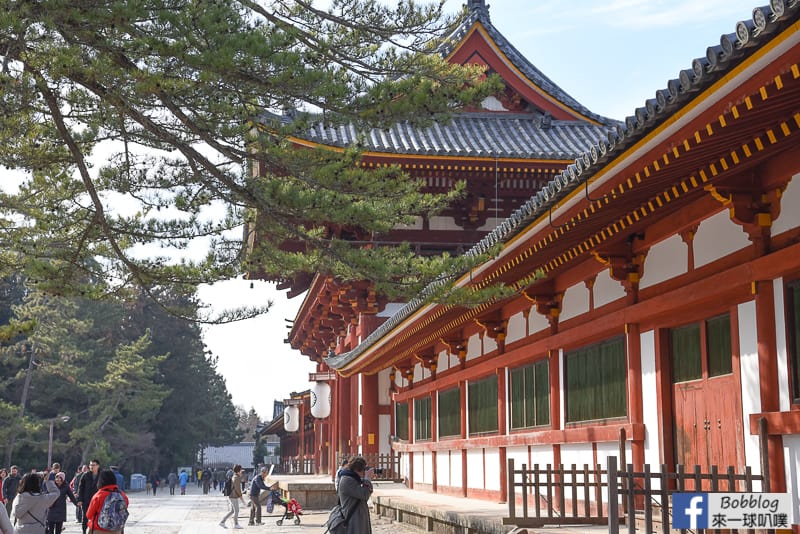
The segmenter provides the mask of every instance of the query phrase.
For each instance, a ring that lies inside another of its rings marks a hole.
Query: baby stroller
[[[269,495],[266,501],[266,508],[267,513],[272,513],[275,505],[278,505],[284,507],[284,512],[281,518],[276,521],[277,526],[281,526],[285,520],[289,520],[293,519],[295,525],[299,525],[301,521],[299,516],[302,515],[302,508],[296,499],[283,499],[279,491],[272,489],[269,491]]]

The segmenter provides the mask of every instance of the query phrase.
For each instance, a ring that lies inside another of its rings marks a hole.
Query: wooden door
[[[723,472],[728,466],[743,467],[743,439],[740,390],[740,380],[731,347],[731,330],[730,319],[727,314],[670,330],[670,353],[672,373],[672,384],[673,428],[675,464],[683,464],[688,471],[698,464],[705,473],[714,464]]]

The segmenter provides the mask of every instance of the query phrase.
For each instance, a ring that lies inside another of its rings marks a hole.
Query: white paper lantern
[[[285,407],[284,412],[284,427],[287,432],[297,432],[299,429],[299,411],[298,407],[294,405],[290,405]]]
[[[311,404],[310,409],[312,415],[316,418],[323,419],[329,417],[331,410],[331,386],[326,382],[315,382],[310,393],[311,397],[310,400]]]

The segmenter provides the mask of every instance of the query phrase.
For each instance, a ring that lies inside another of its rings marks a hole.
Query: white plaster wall
[[[657,466],[663,462],[660,456],[660,442],[658,428],[658,421],[661,416],[659,410],[658,403],[656,373],[656,356],[654,331],[650,330],[640,334],[641,354],[643,406],[643,419],[645,423],[645,463]]]
[[[442,372],[449,369],[451,366],[451,360],[449,352],[447,350],[443,350],[438,354],[437,361],[437,372]]]
[[[755,305],[754,300],[738,305],[740,356],[740,370],[742,394],[742,402],[743,430],[745,450],[745,465],[751,466],[754,473],[760,474],[760,457],[758,445],[758,437],[749,433],[750,425],[748,415],[761,412],[760,397],[759,372],[755,315]]]
[[[477,229],[480,231],[491,231],[495,228],[505,220],[505,218],[492,217],[488,217],[486,222],[482,226]]]
[[[423,230],[423,221],[422,217],[416,217],[413,224],[408,225],[406,224],[396,224],[394,228],[400,229],[404,229]]]
[[[415,451],[413,454],[413,477],[414,483],[424,483],[424,457],[426,453],[422,451]]]
[[[452,484],[450,476],[451,475],[450,462],[450,457],[451,451],[445,450],[437,452],[437,465],[436,469],[437,485],[442,486],[451,486]]]
[[[414,365],[413,372],[413,383],[417,383],[424,378],[424,370],[421,365],[418,363]]]
[[[590,466],[594,465],[592,443],[577,443],[575,444],[563,444],[561,447],[561,463],[566,467],[570,467],[573,463],[578,467],[582,467],[585,463]],[[600,455],[598,455],[598,462],[600,459]],[[604,455],[602,460],[605,460]]]
[[[785,320],[786,316],[784,298],[784,292],[783,279],[777,279],[773,281],[774,301],[775,309],[777,364],[780,410],[788,412],[791,408],[791,403],[789,387],[789,373],[787,353],[786,324]]]
[[[462,450],[452,450],[450,453],[450,485],[454,487],[461,488],[462,484],[463,469],[462,468]]]
[[[686,273],[688,269],[688,247],[679,235],[675,235],[652,246],[646,256],[643,271],[643,276],[640,282],[640,288],[646,288]]]
[[[488,448],[484,450],[485,454],[485,465],[486,472],[484,476],[485,480],[485,489],[495,491],[499,491],[501,487],[500,472],[500,458],[499,449],[495,448]],[[507,484],[507,481],[502,481],[503,486]]]
[[[422,453],[422,461],[423,471],[422,482],[426,484],[433,484],[433,455],[430,451],[426,451]]]
[[[525,337],[527,334],[526,330],[527,326],[525,318],[522,312],[519,312],[508,319],[506,330],[506,338],[505,343],[508,344],[512,343]]]
[[[485,479],[483,455],[483,449],[480,448],[476,449],[467,449],[467,487],[474,489],[483,489],[486,483]]]
[[[544,467],[548,464],[554,464],[553,448],[549,445],[531,446],[531,457],[530,466],[538,464],[542,467]]]
[[[800,175],[795,175],[788,185],[781,198],[781,212],[771,227],[771,235],[774,236],[788,230],[800,226],[800,210],[794,208],[800,204]],[[790,206],[795,209],[789,209]]]
[[[487,354],[497,350],[497,344],[496,340],[492,338],[485,334],[483,337],[483,351],[482,349],[483,354]]]
[[[480,338],[478,334],[474,334],[469,338],[467,346],[467,351],[466,360],[468,361],[480,357],[482,354],[482,343]]]
[[[625,296],[625,292],[621,283],[611,278],[607,268],[597,274],[593,288],[594,300],[594,307],[598,308],[604,305],[617,300]]]
[[[363,382],[359,379],[356,380],[357,396],[360,404],[363,405],[364,401],[362,383]],[[357,433],[360,437],[364,435],[363,430],[363,417],[360,413],[360,410],[356,411],[357,415]],[[362,449],[359,445],[359,452],[362,452]]]
[[[434,216],[429,218],[429,226],[430,230],[462,230],[455,222],[453,217],[441,216]]]
[[[391,454],[391,445],[389,437],[392,433],[391,428],[391,416],[388,414],[379,414],[378,419],[379,417],[378,424],[379,424],[377,437],[379,446],[379,454]]]
[[[727,255],[750,245],[745,233],[741,228],[730,220],[728,209],[704,220],[700,225],[693,241],[693,246],[695,262],[695,268],[712,262]]]
[[[399,469],[401,477],[407,480],[410,480],[410,470],[409,453],[398,452],[399,462]]]
[[[528,322],[528,335],[533,334],[541,331],[545,329],[549,328],[549,323],[547,317],[539,313],[534,309],[532,309],[529,315]]]
[[[800,524],[800,435],[783,435],[785,467],[785,477],[787,484],[787,492],[792,495],[793,503],[792,507],[794,514],[792,524]]]
[[[450,354],[449,359],[450,365],[449,363],[449,368],[453,368],[458,366],[460,363],[459,359],[457,354]]]
[[[589,311],[590,298],[590,294],[589,290],[583,282],[568,288],[565,292],[562,302],[562,310],[558,320],[562,321],[580,315]]]
[[[389,377],[390,375],[390,369],[384,369],[378,373],[378,401],[379,405],[387,406],[391,404],[391,400],[389,392],[391,382]]]
[[[515,447],[508,447],[506,451],[506,456],[507,460],[514,459],[514,469],[521,469],[523,464],[529,466],[528,446],[517,446]]]

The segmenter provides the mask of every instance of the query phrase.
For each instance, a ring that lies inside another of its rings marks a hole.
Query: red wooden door
[[[715,465],[723,472],[730,466],[740,468],[743,461],[743,433],[739,375],[735,365],[730,342],[730,319],[726,315],[674,329],[671,334],[673,428],[675,464],[683,464],[688,472],[698,465],[707,473],[710,466]]]

